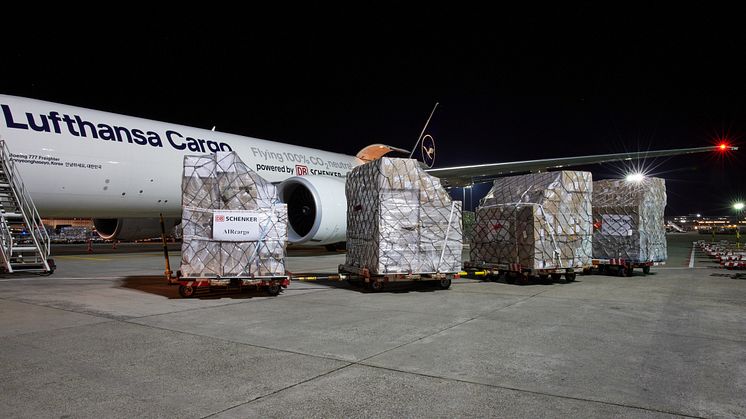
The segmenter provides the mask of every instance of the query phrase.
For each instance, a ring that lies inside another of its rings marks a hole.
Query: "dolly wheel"
[[[643,266],[642,270],[645,275],[650,274],[650,266]]]
[[[451,285],[451,279],[446,278],[439,281],[438,284],[439,288],[444,289],[444,290],[449,288]]]
[[[195,289],[191,286],[185,285],[180,285],[178,291],[181,297],[188,298],[193,297],[195,293]]]
[[[513,272],[507,272],[505,275],[505,279],[506,283],[511,284],[515,284],[517,275]]]
[[[383,281],[377,280],[371,280],[369,286],[372,291],[377,292],[381,291],[383,289],[384,285]]]
[[[626,276],[630,277],[634,276],[634,268],[631,266],[626,268]]]
[[[278,296],[281,291],[281,287],[279,283],[275,281],[274,280],[271,284],[266,287],[266,291],[268,295],[273,296]]]
[[[574,272],[568,272],[566,273],[565,274],[565,281],[567,282],[571,282],[575,281],[576,277],[576,273]]]
[[[553,282],[558,282],[561,278],[561,274],[554,273],[550,275]]]

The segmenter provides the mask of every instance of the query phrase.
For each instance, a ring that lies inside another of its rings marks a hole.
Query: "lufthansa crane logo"
[[[435,157],[435,143],[434,139],[431,135],[427,134],[422,138],[421,145],[421,153],[423,161],[429,168],[433,168]]]

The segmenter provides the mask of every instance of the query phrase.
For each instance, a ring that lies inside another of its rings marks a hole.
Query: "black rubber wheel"
[[[281,287],[279,283],[275,282],[272,282],[271,284],[266,287],[266,293],[270,296],[275,296],[279,295],[281,291]]]
[[[526,285],[530,283],[530,278],[529,273],[525,272],[524,272],[520,274],[518,278],[518,283],[521,285]]]
[[[571,282],[575,281],[576,277],[576,273],[574,272],[568,272],[566,273],[565,274],[565,281],[567,282]]]
[[[634,268],[632,267],[628,267],[625,269],[626,273],[625,271],[626,276],[631,277],[634,275]]]
[[[651,270],[650,266],[644,266],[642,269],[642,270],[645,275],[650,274],[650,268]]]
[[[448,289],[451,285],[451,279],[444,279],[439,281],[438,282],[438,287],[441,289]]]
[[[512,272],[507,272],[505,275],[505,279],[506,283],[510,284],[514,284],[516,281],[516,274]]]
[[[178,291],[181,297],[185,298],[189,298],[194,296],[195,292],[195,288],[191,286],[185,285],[180,285]]]
[[[558,274],[554,273],[556,274],[551,274],[551,277],[552,281],[557,282],[561,279],[561,274]]]
[[[369,287],[372,291],[377,292],[381,291],[383,289],[384,285],[383,281],[377,280],[371,280],[370,284],[369,282]]]

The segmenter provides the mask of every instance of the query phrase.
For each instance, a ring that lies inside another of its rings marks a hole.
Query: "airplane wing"
[[[487,181],[493,178],[507,175],[543,171],[581,165],[633,160],[717,151],[723,152],[737,150],[739,147],[721,145],[704,147],[634,152],[545,159],[473,165],[430,169],[426,169],[427,173],[442,179],[446,186],[462,186]]]

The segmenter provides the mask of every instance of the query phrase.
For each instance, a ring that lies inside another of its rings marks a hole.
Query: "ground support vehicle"
[[[188,298],[208,294],[212,291],[221,290],[235,290],[239,292],[253,289],[265,291],[269,296],[277,296],[283,289],[288,287],[291,279],[287,276],[271,277],[253,277],[209,278],[183,277],[177,274],[176,278],[169,279],[169,284],[179,286],[178,292],[181,297]]]
[[[327,273],[314,273],[292,274],[290,278],[294,281],[346,281],[352,285],[361,285],[375,292],[383,290],[386,284],[398,282],[429,282],[441,289],[448,289],[453,279],[457,279],[460,277],[459,272],[442,273],[394,273],[372,274],[369,269],[350,266],[342,264],[338,268],[338,273],[333,274]]]
[[[619,258],[614,258],[610,259],[592,259],[592,266],[585,274],[592,274],[594,273],[621,276],[633,276],[635,268],[641,268],[644,275],[650,274],[651,267],[665,265],[665,261],[660,261],[656,262],[652,261],[637,261]]]
[[[565,282],[571,282],[575,281],[577,274],[583,272],[588,267],[541,269],[536,269],[523,266],[520,264],[496,263],[478,262],[465,261],[464,264],[464,272],[467,276],[476,277],[484,277],[493,279],[504,278],[507,283],[520,283],[524,284],[530,282],[531,278],[538,278],[541,282],[558,281],[564,277]]]

